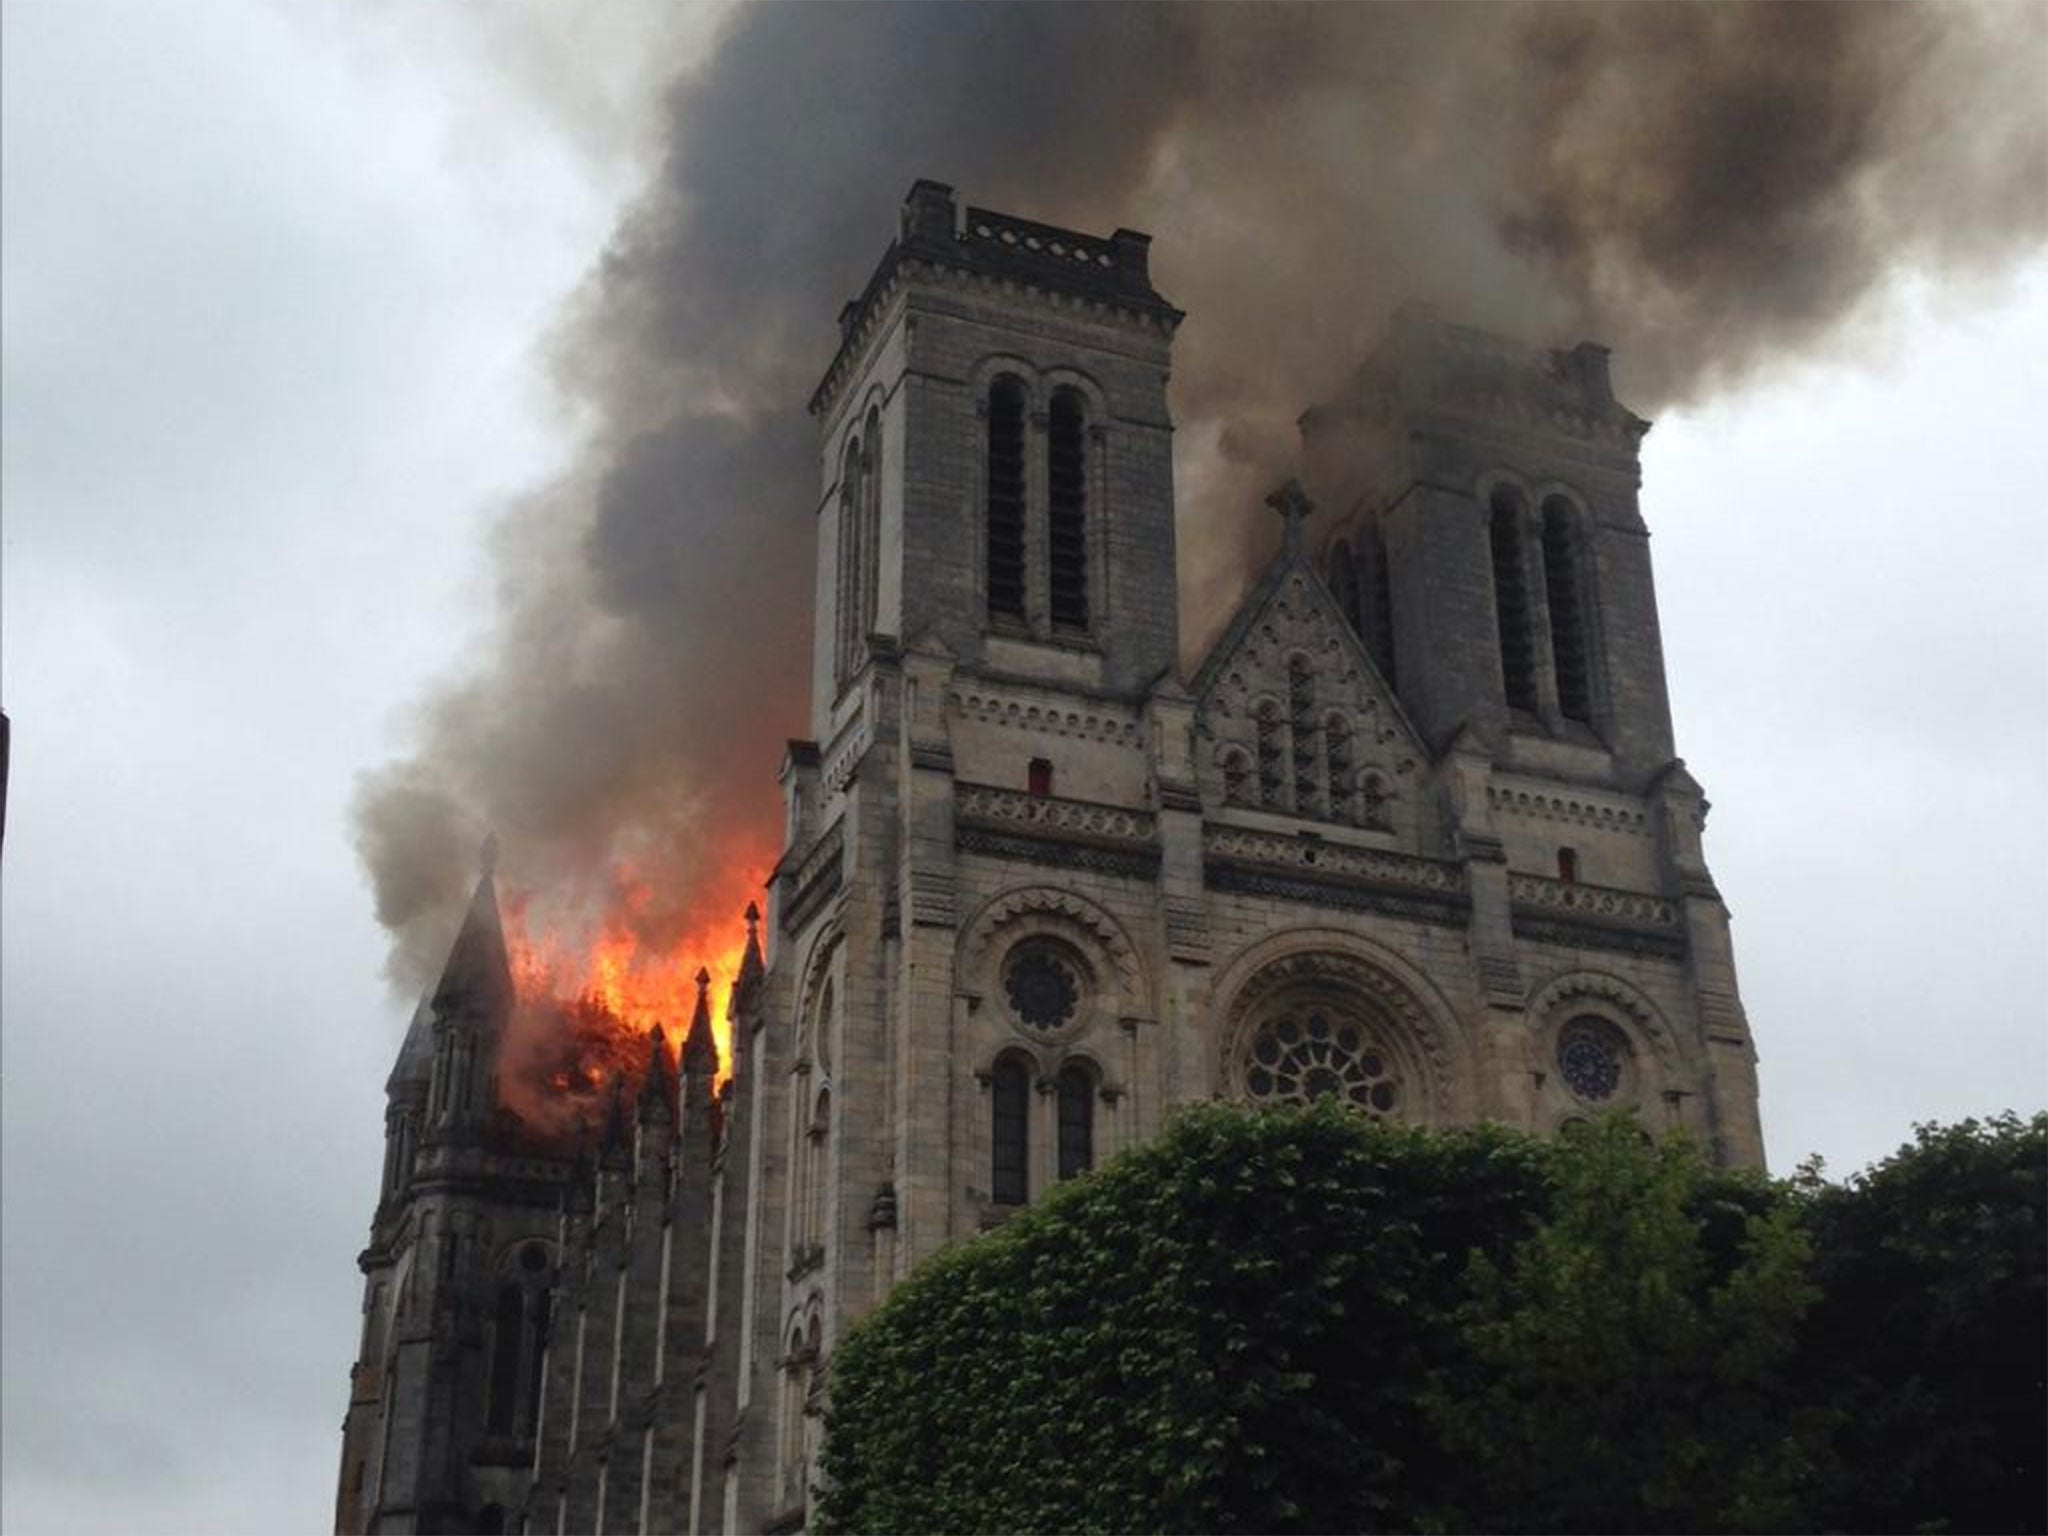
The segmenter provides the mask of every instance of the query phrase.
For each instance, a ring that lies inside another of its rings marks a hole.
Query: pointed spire
[[[649,1028],[649,1058],[639,1098],[639,1117],[643,1122],[660,1116],[672,1118],[674,1113],[672,1094],[675,1067],[661,1026],[657,1024]]]
[[[697,972],[698,996],[683,1048],[683,1071],[688,1074],[715,1075],[717,1068],[717,1052],[711,1024],[708,991],[711,978],[707,968]]]
[[[1265,505],[1279,513],[1286,523],[1285,550],[1291,556],[1298,557],[1303,550],[1303,525],[1315,509],[1298,480],[1290,478],[1266,498]]]
[[[750,900],[745,910],[744,917],[747,929],[747,939],[740,970],[741,982],[750,982],[759,978],[765,969],[758,929],[760,914],[756,904]]]
[[[461,927],[432,996],[433,1012],[446,1013],[464,1005],[488,1014],[509,1007],[513,994],[509,961],[494,884],[498,845],[495,833],[485,839],[480,855],[480,875]]]

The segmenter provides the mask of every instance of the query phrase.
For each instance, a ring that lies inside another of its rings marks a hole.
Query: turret
[[[410,1180],[414,1157],[417,1151],[433,1072],[435,1056],[432,1014],[427,996],[422,996],[413,1014],[385,1088],[387,1093],[385,1159],[379,1206],[399,1198]]]
[[[442,1137],[480,1127],[489,1120],[492,1077],[497,1049],[509,1019],[515,995],[493,878],[498,846],[494,836],[484,843],[479,880],[445,967],[431,994],[434,1058],[426,1118],[435,1135]]]

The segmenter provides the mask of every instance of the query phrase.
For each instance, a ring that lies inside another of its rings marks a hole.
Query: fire
[[[611,898],[600,915],[561,914],[535,893],[509,895],[504,904],[505,940],[519,1006],[503,1085],[509,1106],[535,1127],[564,1131],[602,1116],[615,1081],[622,1078],[636,1092],[647,1066],[649,1029],[659,1027],[677,1059],[697,1003],[699,970],[708,971],[710,1014],[722,1087],[731,1069],[729,1005],[745,954],[746,930],[740,916],[753,882],[736,876],[716,895],[738,897],[688,908],[682,936],[671,941],[650,936],[676,925],[673,911],[659,913],[656,884],[633,868],[620,867],[611,874]]]

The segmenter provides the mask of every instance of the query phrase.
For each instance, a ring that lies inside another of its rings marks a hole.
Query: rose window
[[[1400,1084],[1392,1061],[1363,1025],[1317,1006],[1291,1009],[1264,1022],[1253,1035],[1244,1079],[1251,1098],[1264,1103],[1309,1103],[1333,1096],[1378,1116],[1394,1112],[1400,1102]]]
[[[1011,1009],[1024,1027],[1044,1034],[1061,1030],[1074,1021],[1082,996],[1082,981],[1078,968],[1050,946],[1039,944],[1019,948],[1004,970],[1003,985]]]
[[[1558,1066],[1566,1084],[1574,1094],[1587,1101],[1602,1101],[1613,1097],[1620,1084],[1623,1066],[1623,1046],[1612,1027],[1601,1020],[1587,1016],[1571,1020],[1560,1034],[1557,1052]]]

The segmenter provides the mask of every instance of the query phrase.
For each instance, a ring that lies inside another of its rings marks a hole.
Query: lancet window
[[[876,613],[877,555],[879,508],[879,413],[871,408],[861,432],[847,441],[840,480],[838,560],[835,589],[835,678],[841,685],[857,670],[867,634],[873,630]]]
[[[1396,682],[1396,657],[1391,596],[1390,569],[1383,531],[1376,522],[1371,527],[1368,547],[1372,595],[1370,621],[1363,632],[1367,647],[1383,678],[1391,685]]]
[[[1334,713],[1325,718],[1323,729],[1332,820],[1349,824],[1357,819],[1357,798],[1351,726],[1343,715]]]
[[[1578,574],[1578,542],[1572,508],[1562,497],[1550,497],[1544,504],[1542,526],[1543,565],[1559,711],[1566,719],[1591,723],[1591,693],[1588,656]]]
[[[1494,493],[1489,526],[1492,570],[1504,698],[1510,708],[1531,712],[1537,709],[1534,650],[1531,634],[1522,547],[1522,501],[1516,493],[1504,487]]]
[[[1289,659],[1289,724],[1293,785],[1293,807],[1298,815],[1315,815],[1321,807],[1320,776],[1323,766],[1319,760],[1314,678],[1307,657],[1296,655]]]
[[[1047,478],[1047,557],[1050,618],[1056,629],[1085,630],[1089,623],[1087,536],[1087,467],[1085,407],[1080,393],[1070,387],[1054,391],[1048,415]]]
[[[991,1079],[992,1149],[991,1176],[991,1198],[996,1205],[1023,1205],[1028,1199],[1029,1118],[1031,1073],[1026,1064],[1016,1056],[1005,1056],[996,1062]]]
[[[995,382],[988,397],[986,428],[987,461],[985,571],[989,615],[1023,620],[1026,616],[1026,519],[1025,428],[1026,396],[1022,382],[1006,375]]]
[[[1094,1079],[1087,1067],[1079,1063],[1070,1063],[1060,1071],[1057,1081],[1057,1171],[1062,1181],[1092,1169],[1094,1156]]]
[[[1260,702],[1255,711],[1259,803],[1263,806],[1276,809],[1284,808],[1285,768],[1281,735],[1282,723],[1278,704],[1270,698]]]

